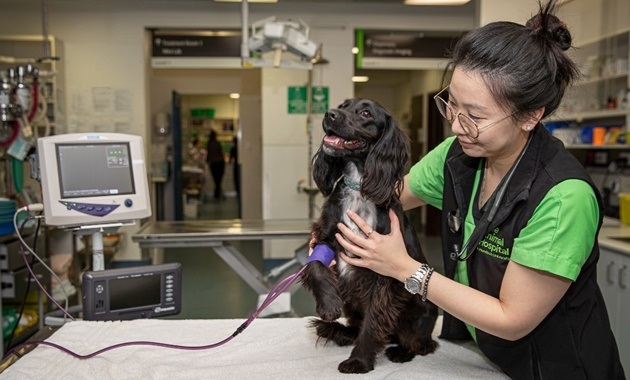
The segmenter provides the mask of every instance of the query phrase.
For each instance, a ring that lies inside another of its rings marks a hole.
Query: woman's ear
[[[529,115],[526,120],[526,121],[523,122],[522,127],[524,130],[529,131],[533,130],[535,126],[539,123],[543,116],[545,111],[544,107],[541,108],[536,110],[529,113]]]
[[[539,123],[545,113],[545,107],[543,107],[529,113],[529,120],[533,126]]]

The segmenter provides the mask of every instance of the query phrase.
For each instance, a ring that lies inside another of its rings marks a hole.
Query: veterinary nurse
[[[596,267],[599,255],[597,236],[602,219],[602,203],[595,185],[581,166],[556,138],[552,138],[540,121],[557,109],[565,90],[577,75],[577,68],[564,52],[571,47],[571,36],[565,24],[553,14],[555,1],[550,1],[525,26],[507,22],[495,22],[470,32],[458,42],[452,54],[450,67],[454,69],[450,83],[435,99],[440,112],[451,124],[453,134],[415,165],[407,176],[400,198],[405,210],[428,203],[442,210],[442,231],[445,274],[424,275],[428,268],[407,255],[396,216],[390,211],[393,232],[388,235],[373,233],[365,239],[340,224],[337,238],[346,250],[360,257],[350,258],[342,253],[341,258],[347,262],[405,282],[420,281],[420,294],[426,290],[427,298],[445,311],[441,337],[447,339],[474,339],[484,354],[511,377],[518,379],[625,379],[603,299],[596,281]],[[372,229],[354,213],[351,217],[366,234]]]

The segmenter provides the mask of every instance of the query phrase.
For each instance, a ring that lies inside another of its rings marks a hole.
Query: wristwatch
[[[422,287],[422,283],[426,274],[427,274],[429,268],[427,264],[423,264],[416,272],[405,280],[405,289],[411,293],[416,294],[420,293]]]

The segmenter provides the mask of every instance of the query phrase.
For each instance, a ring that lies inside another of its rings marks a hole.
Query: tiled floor
[[[246,318],[256,309],[258,297],[256,293],[224,262],[209,248],[196,248],[192,249],[165,249],[164,254],[165,262],[178,262],[182,264],[183,280],[183,299],[182,312],[178,315],[170,318],[180,319]],[[236,199],[228,197],[222,200],[211,200],[200,206],[199,219],[233,219],[238,217],[238,205]],[[265,270],[269,268],[269,263],[265,263],[262,257],[262,243],[257,241],[234,242],[235,248],[239,249],[255,266],[265,274]],[[311,294],[300,288],[291,298],[291,305],[298,316],[314,315],[315,311],[314,301]],[[422,245],[429,262],[436,266],[436,270],[441,271],[440,245],[439,238],[430,238],[420,235]],[[290,274],[300,269],[296,264],[273,281],[278,281]]]

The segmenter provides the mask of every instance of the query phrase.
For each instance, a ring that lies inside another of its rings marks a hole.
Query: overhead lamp
[[[471,1],[469,0],[405,0],[404,3],[406,5],[420,5],[441,6],[456,6],[463,5]]]
[[[324,44],[320,43],[314,57],[312,58],[311,58],[310,62],[314,65],[328,64],[329,60],[323,57],[322,53],[323,45]]]
[[[362,83],[370,81],[368,76],[353,76],[352,78],[352,82],[358,83]]]
[[[230,93],[229,96],[231,99],[238,99],[240,98],[240,94],[238,93]]]
[[[297,22],[289,21],[277,21],[275,16],[253,23],[251,36],[249,39],[249,49],[256,54],[263,54],[270,51],[275,52],[274,59],[274,67],[279,67],[281,63],[281,56],[283,52],[287,51],[309,62],[316,57],[318,47],[314,42],[309,39],[309,27],[302,21]],[[320,49],[320,55],[319,59],[321,59],[321,46]]]
[[[248,0],[248,3],[276,3],[279,1],[277,0]],[[241,0],[213,0],[216,2],[235,2],[239,3],[243,1]]]

